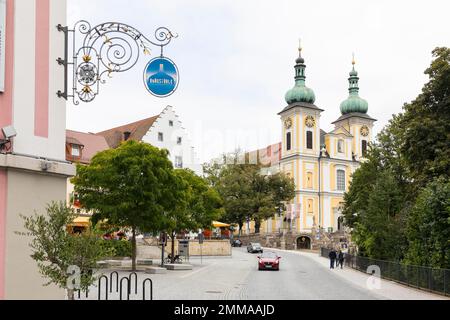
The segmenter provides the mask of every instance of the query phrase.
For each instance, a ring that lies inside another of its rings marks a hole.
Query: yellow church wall
[[[303,229],[307,229],[307,216],[311,216],[315,217],[315,221],[317,225],[318,219],[318,197],[316,196],[308,196],[304,195],[302,199],[303,199],[303,225]],[[312,200],[312,214],[308,209],[308,200]]]
[[[348,166],[346,166],[346,191],[350,190],[349,189],[351,177],[351,168]]]
[[[343,197],[332,197],[331,200],[330,212],[331,222],[331,226],[332,224],[333,228],[336,228],[335,223],[335,219],[334,208],[335,208],[339,207],[341,202],[343,202]]]
[[[296,137],[296,150],[300,150],[300,116],[298,113],[296,116],[296,130],[297,128]]]

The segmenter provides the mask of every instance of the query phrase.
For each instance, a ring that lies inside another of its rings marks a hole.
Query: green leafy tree
[[[216,190],[210,187],[207,180],[197,175],[192,171],[188,169],[176,169],[175,174],[182,182],[184,193],[183,201],[179,201],[178,205],[172,210],[167,213],[162,223],[164,229],[172,239],[172,260],[175,257],[174,246],[177,234],[183,231],[192,231],[211,226],[212,221],[218,219],[222,213],[222,201]]]
[[[217,182],[216,187],[224,201],[224,206],[225,212],[224,219],[226,222],[238,224],[240,234],[247,219],[255,221],[255,232],[258,234],[262,221],[272,217],[278,212],[285,209],[284,202],[290,201],[295,195],[295,187],[292,179],[281,173],[273,175],[262,175],[261,170],[262,166],[258,164],[240,164],[236,163],[225,165],[221,168],[221,172],[216,176],[220,177]]]
[[[161,150],[148,144],[132,141],[123,142],[117,149],[110,149],[96,154],[88,166],[78,165],[76,175],[72,180],[81,203],[86,209],[94,212],[93,221],[99,221],[107,219],[109,224],[130,228],[132,235],[132,269],[136,270],[136,230],[143,232],[153,232],[161,230],[161,224],[167,213],[182,205],[184,198],[184,188],[182,180],[175,174],[172,165],[167,156],[167,150]]]
[[[33,252],[31,256],[37,263],[39,271],[49,281],[44,285],[47,286],[53,283],[61,288],[66,289],[70,300],[74,299],[75,284],[70,281],[69,267],[74,266],[78,267],[80,272],[79,289],[85,291],[95,282],[96,278],[93,271],[96,267],[96,262],[106,257],[114,255],[113,250],[104,246],[101,238],[101,234],[95,229],[89,229],[83,233],[74,235],[67,232],[67,227],[78,216],[72,209],[67,207],[64,202],[53,202],[47,206],[45,215],[36,213],[32,216],[22,216],[26,232],[18,233],[32,238],[30,245]]]
[[[407,223],[407,237],[409,241],[409,247],[406,258],[406,262],[417,265],[422,265],[439,268],[450,268],[450,182],[442,177],[430,183],[420,193],[410,213]]]

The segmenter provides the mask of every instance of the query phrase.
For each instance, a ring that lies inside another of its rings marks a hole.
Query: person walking
[[[338,267],[340,264],[341,269],[343,269],[344,259],[344,253],[340,250],[339,249],[338,258]]]
[[[337,257],[336,251],[333,249],[331,249],[330,253],[329,251],[330,265],[330,269],[334,269],[335,261]]]

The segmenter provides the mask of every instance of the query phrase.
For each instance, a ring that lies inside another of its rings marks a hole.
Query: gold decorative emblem
[[[291,128],[293,123],[292,124],[292,120],[293,119],[289,118],[285,120],[284,124],[286,129],[290,129]]]
[[[312,128],[315,126],[315,120],[313,116],[307,116],[306,119],[305,123],[307,127]]]
[[[360,132],[362,136],[367,137],[369,134],[369,128],[367,126],[363,126],[360,131]]]

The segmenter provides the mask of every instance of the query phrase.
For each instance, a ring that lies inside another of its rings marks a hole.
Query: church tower
[[[298,230],[308,228],[318,223],[319,219],[318,213],[319,201],[318,193],[319,191],[319,166],[317,160],[320,154],[321,146],[320,118],[322,110],[315,105],[315,96],[314,91],[306,86],[306,77],[305,72],[306,68],[305,61],[302,56],[302,49],[300,46],[299,51],[299,56],[296,60],[295,69],[295,86],[287,92],[285,98],[288,105],[279,113],[281,119],[282,129],[282,144],[280,168],[284,173],[294,179],[296,187],[296,196],[292,204],[294,209],[291,212],[291,227]]]
[[[340,108],[342,116],[333,123],[335,126],[335,130],[339,128],[343,128],[349,132],[353,136],[352,147],[352,151],[353,159],[357,161],[365,157],[368,148],[368,144],[372,139],[373,125],[376,120],[372,118],[367,114],[368,108],[368,102],[365,100],[359,97],[359,80],[358,73],[355,69],[355,61],[353,57],[352,63],[353,67],[349,75],[349,97],[341,103]]]

